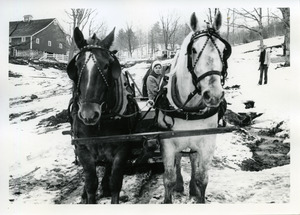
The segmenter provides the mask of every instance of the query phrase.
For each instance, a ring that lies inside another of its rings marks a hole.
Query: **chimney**
[[[24,20],[22,21],[26,22],[30,22],[32,20],[33,16],[31,15],[24,15]]]

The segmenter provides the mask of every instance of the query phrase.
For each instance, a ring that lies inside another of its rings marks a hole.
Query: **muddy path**
[[[232,134],[226,134],[230,141],[226,143],[219,143],[212,165],[210,173],[210,181],[207,189],[206,202],[209,203],[217,202],[221,203],[242,202],[256,202],[253,198],[256,189],[257,192],[266,189],[263,193],[279,182],[281,181],[284,187],[273,188],[279,193],[270,200],[266,198],[266,203],[274,203],[289,202],[289,191],[289,169],[287,166],[290,162],[289,152],[290,148],[290,144],[288,140],[282,137],[275,136],[282,131],[279,128],[274,134],[274,127],[268,130],[261,131],[253,130],[250,132],[235,132]],[[82,167],[74,164],[73,150],[71,145],[65,145],[59,153],[53,163],[45,169],[42,167],[37,167],[25,175],[15,178],[11,176],[9,181],[10,193],[11,193],[10,202],[21,200],[27,202],[41,201],[39,196],[33,196],[39,194],[39,189],[43,189],[44,197],[50,197],[48,200],[54,204],[81,204],[81,196],[84,184],[84,177]],[[123,185],[121,193],[121,204],[162,204],[164,194],[163,177],[163,169],[161,163],[160,168],[145,169],[141,172],[135,172],[124,176]],[[195,199],[189,197],[190,162],[188,157],[182,157],[182,173],[184,180],[184,193],[174,193],[174,203],[179,204],[195,203]],[[40,122],[39,126],[44,125],[48,125],[44,132],[46,133],[60,124],[56,119],[62,116],[58,114]],[[237,181],[244,180],[248,177],[252,178],[249,183],[244,189],[244,195],[241,195],[239,189],[236,185]],[[110,198],[101,198],[101,189],[100,185],[97,193],[98,199],[97,204],[110,204]],[[100,181],[104,173],[104,167],[97,167],[97,173]],[[237,150],[240,153],[229,157],[226,151],[230,147],[233,155]],[[279,168],[274,177],[267,172],[275,168]],[[242,158],[243,153],[251,154],[252,157]],[[68,156],[67,162],[62,162],[63,156]],[[250,190],[254,187],[251,196],[246,191]],[[39,156],[48,157],[46,153]],[[220,189],[221,184],[227,185]],[[233,196],[229,196],[229,189]]]
[[[10,79],[11,85],[17,89],[11,96],[10,105],[9,126],[13,132],[12,149],[12,158],[9,164],[9,200],[12,205],[19,203],[42,204],[80,204],[84,181],[82,166],[74,165],[74,149],[72,145],[70,136],[63,136],[61,131],[70,130],[70,126],[67,122],[66,111],[70,97],[70,83],[66,83],[66,74],[55,71],[46,70],[49,74],[42,71],[37,75],[49,77],[55,76],[62,77],[57,79],[31,78],[24,75],[28,73],[36,76],[37,71],[27,71],[20,77]],[[290,148],[289,134],[290,124],[285,118],[278,120],[269,115],[259,121],[267,121],[271,119],[273,125],[255,128],[256,124],[245,127],[243,131],[226,134],[218,135],[216,149],[210,172],[210,177],[205,199],[208,204],[219,203],[290,203],[290,158],[289,154]],[[124,176],[121,194],[121,204],[162,204],[164,196],[163,176],[160,168],[152,168]],[[174,193],[174,203],[179,204],[195,203],[194,199],[189,197],[190,162],[188,157],[183,157],[182,162],[182,173],[184,180],[184,193]],[[99,186],[97,204],[110,204],[110,198],[101,198],[101,190]],[[103,175],[103,167],[98,167],[97,172],[100,179]],[[237,89],[235,94],[228,94],[235,99],[241,92]],[[13,72],[20,71],[18,67],[13,67]]]

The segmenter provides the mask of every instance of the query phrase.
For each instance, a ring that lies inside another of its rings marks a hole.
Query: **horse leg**
[[[83,191],[81,196],[82,202],[83,204],[87,204],[88,203],[87,200],[87,193],[85,189],[85,188],[84,186]]]
[[[196,165],[197,155],[196,153],[192,153],[190,154],[191,170],[191,177],[189,190],[190,188],[189,192],[190,196],[195,196],[197,195],[195,180],[195,175]]]
[[[192,196],[196,196],[197,200],[197,203],[205,203],[205,192],[208,182],[208,165],[209,167],[207,160],[203,160],[203,155],[198,152],[191,155],[192,172],[190,184],[190,195]]]
[[[181,157],[182,157],[180,153],[177,153],[175,157],[176,173],[176,182],[175,191],[177,192],[181,192],[181,194],[184,190],[183,183],[183,178],[181,172]]]
[[[110,163],[105,165],[105,170],[104,175],[102,179],[101,184],[102,192],[101,197],[110,197],[111,195],[110,187],[109,183],[111,174],[111,171],[112,167]]]
[[[96,172],[96,167],[94,159],[86,147],[82,146],[78,146],[78,155],[80,162],[82,165],[84,171],[85,179],[84,191],[82,195],[83,201],[84,203],[91,204],[95,204],[96,202],[96,193],[98,186],[98,178]]]
[[[124,173],[124,167],[125,169],[127,159],[128,151],[128,150],[124,148],[120,150],[119,150],[115,156],[113,161],[111,177],[110,184],[111,196],[112,196],[111,200],[111,204],[119,204],[119,196],[122,186],[123,179]]]
[[[163,177],[164,185],[165,190],[164,203],[172,203],[172,192],[176,184],[176,180],[175,163],[175,150],[173,146],[170,142],[166,142],[162,143],[162,153],[163,157],[164,169],[165,169]]]

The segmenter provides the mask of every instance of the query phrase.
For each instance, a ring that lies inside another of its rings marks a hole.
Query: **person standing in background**
[[[265,45],[263,45],[261,49],[261,51],[259,59],[260,67],[259,65],[260,75],[258,84],[261,85],[264,78],[264,84],[267,84],[268,80],[268,69],[270,62],[270,53]]]

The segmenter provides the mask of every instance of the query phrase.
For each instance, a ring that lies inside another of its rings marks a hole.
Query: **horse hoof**
[[[176,186],[174,190],[176,191],[174,192],[183,193],[184,191],[184,187],[182,186]]]
[[[189,195],[192,197],[196,197],[197,195],[195,182],[194,181],[190,181],[189,191]]]
[[[196,197],[197,195],[195,190],[191,190],[190,189],[189,194],[191,197]]]
[[[120,196],[119,199],[119,201],[124,202],[128,202],[129,198],[129,196],[125,195],[124,196]]]
[[[79,204],[87,204],[87,199],[82,199],[81,197],[81,202],[80,200]]]
[[[107,191],[102,192],[99,197],[100,198],[111,197],[111,193]]]
[[[87,204],[88,203],[87,200],[87,195],[85,191],[81,196],[81,199],[80,204]]]
[[[196,197],[196,193],[192,192],[188,193],[190,194],[190,197]]]
[[[163,203],[164,204],[172,204],[172,200],[170,199],[165,199]]]

